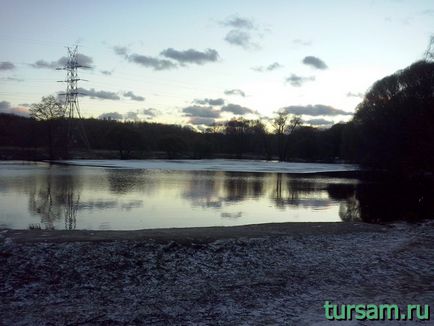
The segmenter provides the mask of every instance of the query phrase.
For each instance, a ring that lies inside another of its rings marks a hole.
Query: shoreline
[[[131,230],[108,231],[104,230],[30,230],[0,229],[0,233],[3,237],[7,237],[13,241],[22,243],[29,242],[52,242],[56,243],[65,242],[73,242],[126,241],[155,241],[160,243],[175,242],[188,244],[195,243],[209,243],[220,240],[237,239],[241,238],[246,239],[266,237],[293,236],[330,235],[341,235],[350,233],[371,232],[385,232],[390,226],[378,224],[371,224],[360,222],[286,222],[284,223],[275,223],[255,224],[239,226],[190,227],[182,228],[163,228],[153,229]]]

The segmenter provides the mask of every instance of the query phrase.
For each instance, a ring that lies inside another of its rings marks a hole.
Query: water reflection
[[[55,166],[44,165],[8,170],[0,165],[0,205],[6,209],[0,220],[0,225],[13,228],[25,228],[39,223],[43,229],[133,229],[163,227],[234,225],[271,222],[296,221],[363,221],[376,223],[401,219],[410,220],[433,217],[434,207],[433,186],[428,184],[376,183],[350,179],[300,176],[296,177],[278,173],[178,172],[148,170],[134,170]]]
[[[72,174],[60,175],[53,173],[48,169],[46,174],[42,174],[29,185],[29,201],[28,205],[30,213],[40,216],[40,223],[44,229],[54,229],[56,222],[63,220],[65,230],[72,230],[76,228],[76,218],[80,203],[80,190],[81,186],[77,184],[77,178]]]

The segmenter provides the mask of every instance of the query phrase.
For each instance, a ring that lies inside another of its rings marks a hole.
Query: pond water
[[[0,228],[26,229],[34,227],[48,229],[133,230],[137,229],[203,226],[227,226],[277,222],[329,222],[364,220],[361,198],[365,198],[361,181],[353,178],[335,178],[305,174],[292,175],[278,172],[223,172],[217,163],[208,168],[191,167],[194,171],[184,167],[189,162],[183,161],[169,169],[165,161],[151,161],[133,168],[127,163],[111,164],[107,166],[84,166],[92,162],[78,161],[76,165],[62,165],[39,163],[0,162]],[[370,219],[375,208],[375,203],[366,210]],[[335,165],[338,171],[347,170],[352,167]],[[307,166],[309,173],[316,170],[311,163]],[[317,165],[317,169],[324,171],[324,165]],[[303,169],[298,162],[297,169]],[[292,163],[286,163],[289,169]],[[247,167],[250,162],[243,162]]]

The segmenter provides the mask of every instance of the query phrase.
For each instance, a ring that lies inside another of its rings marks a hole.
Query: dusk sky
[[[319,125],[348,120],[366,91],[377,80],[422,59],[434,29],[434,0],[336,1],[40,1],[0,0],[0,37],[2,48],[0,55],[0,112],[15,112],[26,114],[28,105],[40,101],[42,97],[64,91],[65,84],[56,82],[65,78],[64,71],[55,70],[67,53],[66,46],[78,44],[81,62],[92,67],[80,70],[80,77],[86,79],[78,84],[88,96],[80,98],[81,112],[86,117],[102,117],[110,115],[116,118],[196,125],[200,128],[214,122],[242,116],[246,118],[271,117],[277,110],[285,108],[289,113],[300,114],[307,124]]]

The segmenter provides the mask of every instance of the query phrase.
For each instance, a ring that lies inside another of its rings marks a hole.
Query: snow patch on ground
[[[217,171],[240,172],[299,173],[343,172],[346,171],[356,171],[360,169],[357,165],[349,164],[306,163],[266,161],[256,160],[234,160],[217,159],[213,160],[72,160],[56,161],[60,163],[75,165],[113,168],[136,169],[149,169],[187,171]]]
[[[150,241],[75,242],[59,243],[20,243],[1,240],[0,251],[0,310],[2,322],[7,325],[46,325],[50,324],[117,325],[153,324],[202,325],[214,324],[231,325],[313,325],[331,324],[324,317],[323,303],[327,300],[341,304],[373,303],[432,304],[434,299],[434,224],[429,222],[420,225],[400,224],[384,227],[384,232],[368,232],[320,235],[292,235],[220,240],[210,243],[194,243],[182,244],[175,242],[163,244]],[[338,325],[357,325],[354,321]],[[384,322],[388,325],[395,322]]]

